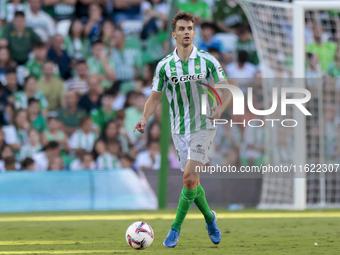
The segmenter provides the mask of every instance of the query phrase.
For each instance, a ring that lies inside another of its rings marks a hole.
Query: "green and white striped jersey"
[[[112,155],[108,152],[106,152],[98,157],[97,160],[97,170],[108,170],[117,169],[121,168],[121,165],[117,156],[113,155]]]
[[[227,78],[219,62],[210,54],[202,50],[197,49],[194,45],[193,51],[186,62],[179,58],[176,52],[177,48],[174,51],[159,62],[155,71],[152,87],[152,90],[160,92],[165,90],[166,95],[170,105],[170,117],[172,134],[185,134],[192,133],[199,130],[210,129],[214,129],[211,121],[201,114],[201,106],[202,94],[208,94],[207,91],[212,95],[214,93],[203,84],[213,85],[213,81],[216,83]],[[208,95],[207,116],[211,115],[210,109],[214,104],[213,99]]]
[[[97,134],[95,132],[91,131],[87,134],[86,134],[81,130],[83,129],[79,129],[73,133],[70,137],[68,142],[71,149],[84,149],[89,152],[91,152],[93,149],[94,144],[97,138]]]
[[[14,107],[16,110],[19,109],[27,109],[28,105],[28,98],[25,92],[23,91],[19,91],[14,94]],[[47,109],[48,107],[48,102],[46,98],[43,93],[40,90],[36,90],[33,97],[34,99],[39,100],[40,109]]]

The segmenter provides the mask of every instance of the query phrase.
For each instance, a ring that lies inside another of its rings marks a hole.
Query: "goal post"
[[[282,78],[291,79],[290,86],[306,88],[306,22],[312,21],[323,26],[325,32],[332,34],[333,26],[325,12],[330,11],[340,11],[340,1],[296,1],[289,3],[266,0],[238,0],[249,21],[260,60],[260,68],[263,78]],[[303,210],[310,207],[340,207],[340,199],[337,194],[340,190],[340,182],[333,177],[323,173],[316,175],[307,174],[302,172],[294,175],[291,179],[278,179],[264,175],[261,198],[258,208],[263,209],[282,209]],[[326,148],[323,141],[327,135],[323,122],[319,123],[325,113],[327,97],[322,96],[333,92],[333,90],[327,91],[319,85],[314,92],[317,98],[308,106],[314,108],[316,115],[311,122],[297,107],[291,109],[291,117],[299,122],[291,134],[292,140],[290,148],[293,152],[290,162],[298,166],[312,162],[319,163],[325,163]],[[287,61],[291,54],[291,65],[279,66],[279,59],[283,58]],[[269,101],[266,97],[267,85],[263,85],[264,101]],[[330,104],[335,104],[330,106],[335,108],[340,100],[335,98]],[[266,150],[273,150],[276,145],[267,143]],[[312,144],[317,148],[311,157],[311,148]],[[269,139],[274,139],[275,131],[265,133],[274,135]],[[284,69],[278,76],[276,69]],[[313,12],[313,17],[306,16],[308,12]],[[315,137],[311,135],[316,129],[318,133]],[[320,79],[324,79],[325,75],[320,75]],[[273,54],[278,54],[273,59]],[[336,108],[338,114],[340,109]],[[334,90],[335,94],[339,92]]]

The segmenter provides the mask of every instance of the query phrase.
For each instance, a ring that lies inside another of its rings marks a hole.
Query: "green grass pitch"
[[[222,242],[215,247],[209,239],[203,218],[199,214],[198,210],[192,208],[189,212],[188,216],[183,225],[181,235],[177,247],[173,249],[164,248],[162,244],[172,222],[172,218],[175,214],[175,210],[139,211],[71,212],[31,213],[0,214],[0,255],[16,254],[35,255],[60,254],[132,254],[136,253],[143,254],[244,254],[256,255],[297,254],[340,254],[340,210],[310,210],[303,212],[292,212],[247,210],[230,212],[223,209],[216,209],[219,227],[222,233]],[[153,227],[155,234],[155,240],[149,249],[139,251],[131,249],[125,241],[125,231],[133,221],[144,220]]]

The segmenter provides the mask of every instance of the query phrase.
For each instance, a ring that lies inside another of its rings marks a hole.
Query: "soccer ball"
[[[135,222],[129,226],[127,230],[125,235],[127,243],[134,249],[145,249],[151,245],[153,241],[154,237],[154,233],[153,230],[150,225],[145,222],[137,221],[139,222]]]

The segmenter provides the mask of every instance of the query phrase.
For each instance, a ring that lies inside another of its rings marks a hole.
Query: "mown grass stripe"
[[[0,255],[7,255],[22,254],[90,254],[109,253],[107,254],[121,253],[134,252],[136,251],[132,249],[130,250],[63,250],[43,251],[0,251]]]
[[[4,217],[0,218],[0,222],[34,222],[57,221],[82,221],[117,220],[146,220],[165,219],[171,220],[175,218],[175,214],[136,214],[134,215],[89,215],[67,216],[45,216],[9,217]],[[218,213],[217,216],[218,219],[234,219],[257,218],[322,218],[333,217],[340,218],[340,212],[320,212],[322,213],[312,212],[288,212],[286,213]],[[204,215],[195,213],[194,215],[189,213],[186,217],[186,219],[202,219]]]

